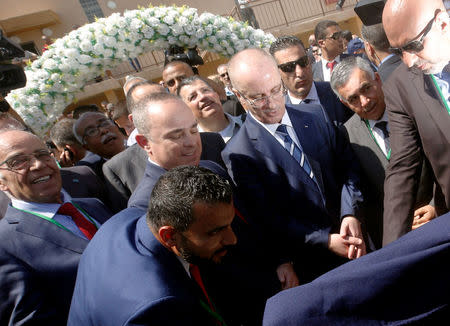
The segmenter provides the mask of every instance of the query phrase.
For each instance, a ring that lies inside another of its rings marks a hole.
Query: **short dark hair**
[[[163,71],[164,71],[169,68],[178,65],[183,65],[190,68],[193,72],[194,71],[192,66],[187,63],[183,61],[177,60],[175,60],[168,63],[164,66]]]
[[[128,116],[129,112],[127,108],[127,104],[125,100],[122,100],[115,104],[112,104],[112,108],[110,114],[110,118],[114,121],[118,119],[123,116]]]
[[[83,113],[90,112],[102,112],[98,106],[94,104],[89,104],[87,105],[83,105],[76,107],[73,111],[72,115],[74,119],[78,119]]]
[[[169,225],[181,232],[186,231],[194,221],[193,210],[193,204],[198,203],[212,204],[221,203],[232,203],[232,188],[229,182],[218,175],[207,169],[196,166],[182,166],[171,169],[162,176],[155,185],[152,191],[147,214],[147,224],[154,230],[158,230],[160,227]]]
[[[304,51],[305,49],[304,45],[301,40],[294,36],[282,36],[278,38],[271,44],[269,51],[272,56],[277,52],[282,50],[296,46],[301,46]]]
[[[55,145],[59,147],[63,147],[68,144],[71,145],[76,144],[81,145],[75,136],[73,132],[73,126],[76,120],[70,118],[66,118],[59,121],[51,128],[50,133],[50,137],[52,141]]]
[[[322,40],[326,38],[327,34],[326,29],[331,26],[339,26],[337,23],[337,22],[329,20],[325,20],[320,22],[315,26],[314,34],[316,39],[316,42],[318,42],[318,40]]]
[[[210,89],[214,91],[210,84],[209,85],[208,80],[200,76],[196,75],[189,77],[182,80],[179,85],[177,89],[177,95],[180,95],[180,92],[183,87],[190,85],[197,81],[201,81],[205,83]]]
[[[389,41],[387,37],[382,23],[371,25],[369,26],[363,25],[361,29],[361,34],[363,39],[371,45],[377,50],[381,51],[388,52],[390,45]]]
[[[343,32],[342,30],[342,38],[345,39],[349,42],[353,39],[352,33],[348,30],[344,30]]]

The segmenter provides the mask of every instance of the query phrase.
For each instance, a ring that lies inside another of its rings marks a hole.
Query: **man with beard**
[[[383,86],[391,131],[391,160],[386,172],[383,245],[389,243],[408,231],[412,223],[414,204],[417,194],[418,176],[424,157],[430,162],[437,185],[435,196],[435,207],[438,216],[450,210],[450,93],[449,89],[450,77],[449,65],[450,55],[450,21],[449,16],[441,0],[411,0],[407,1],[391,0],[386,3],[383,13],[383,26],[391,46],[390,51],[401,56],[406,65],[401,65]]]
[[[193,166],[176,167],[165,173],[154,186],[146,215],[135,209],[128,210],[115,216],[111,223],[105,224],[85,253],[81,261],[71,308],[68,325],[223,325],[224,323],[219,311],[203,282],[200,270],[204,263],[219,263],[226,254],[228,247],[237,243],[236,237],[231,227],[235,214],[230,183],[206,169]]]

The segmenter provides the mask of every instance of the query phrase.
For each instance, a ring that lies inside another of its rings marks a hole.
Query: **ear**
[[[440,28],[440,29],[444,31],[449,29],[450,20],[449,13],[445,11],[441,11],[437,16],[436,19],[437,23]]]
[[[321,40],[323,39],[319,40],[318,39],[317,43],[320,48],[323,48],[325,45],[325,40]]]
[[[4,192],[9,192],[9,189],[3,179],[3,175],[2,177],[0,173],[0,190]]]
[[[163,227],[159,228],[158,233],[160,240],[165,247],[171,248],[176,246],[177,242],[176,243],[177,231],[171,226],[161,226]]]
[[[133,123],[135,122],[133,122],[133,118],[132,114],[129,114],[128,117],[129,121]]]
[[[147,137],[141,134],[137,134],[135,137],[137,144],[142,148],[149,154],[152,154],[151,142],[147,139]]]

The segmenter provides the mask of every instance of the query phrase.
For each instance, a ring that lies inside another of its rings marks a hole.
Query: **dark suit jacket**
[[[377,250],[382,247],[383,214],[384,184],[385,174],[385,170],[389,162],[384,154],[377,144],[372,138],[364,120],[355,114],[352,118],[347,121],[341,130],[349,141],[361,167],[361,186],[364,197],[364,217],[366,228]],[[431,200],[433,189],[433,184],[428,164],[424,164],[421,174],[420,188],[416,206],[421,206]]]
[[[66,325],[68,313],[73,291],[78,263],[88,241],[60,228],[56,225],[34,215],[26,213],[9,206],[4,219],[0,221],[0,283],[0,325]],[[72,199],[75,203],[79,204],[83,209],[100,223],[104,222],[112,215],[99,200],[87,199]]]
[[[358,189],[358,178],[355,174],[358,168],[348,143],[336,136],[333,125],[326,123],[321,111],[315,109],[314,113],[304,112],[287,107],[287,111],[304,151],[308,158],[319,184],[320,189],[282,145],[249,115],[240,130],[228,143],[222,154],[230,175],[237,186],[237,195],[248,208],[250,223],[261,226],[266,232],[266,240],[273,245],[272,259],[284,254],[292,258],[305,243],[313,245],[322,252],[327,247],[329,231],[340,224],[340,217],[347,215],[359,215],[359,202],[363,199]]]
[[[401,64],[383,87],[386,99],[390,124],[390,140],[392,151],[391,159],[386,172],[384,226],[383,243],[387,244],[410,230],[412,223],[414,206],[416,199],[420,172],[424,155],[430,163],[438,185],[434,200],[438,216],[450,210],[450,117],[444,106],[430,77],[425,75],[416,69],[409,71],[406,66]]]
[[[107,199],[105,187],[104,183],[92,169],[87,166],[75,166],[71,167],[61,168],[60,172],[62,180],[62,185],[63,189],[69,193],[71,197],[76,198],[96,198],[100,199],[103,203],[107,203]]]
[[[128,207],[140,208],[143,212],[146,212],[148,208],[148,204],[150,199],[152,190],[153,190],[154,186],[158,180],[166,171],[166,170],[152,163],[151,164],[147,159],[147,163],[144,175],[141,181],[138,185],[135,190],[132,194],[128,202]],[[226,173],[222,167],[216,163],[212,161],[204,161],[200,160],[199,166],[206,168],[224,177]]]
[[[450,264],[443,262],[448,261],[450,250],[450,214],[446,214],[409,233],[386,247],[343,265],[333,270],[310,283],[281,292],[268,300],[266,306],[263,325],[270,326],[309,325],[307,326],[332,325],[441,325],[443,321],[450,319],[450,277]]]
[[[98,155],[88,151],[84,158],[76,163],[75,166],[85,165],[89,167],[103,180],[104,178],[102,170],[102,167],[106,160]]]
[[[342,103],[332,90],[329,82],[314,82],[320,102],[322,106],[322,110],[324,114],[326,119],[331,122],[336,126],[339,126],[345,123],[354,113]],[[286,104],[291,104],[294,108],[297,106],[292,104],[288,95],[285,96]],[[304,106],[302,107],[306,109],[308,107]]]
[[[146,222],[146,216],[139,209],[131,208],[118,214],[105,224],[92,240],[81,259],[68,322],[69,326],[110,325],[196,325],[215,325],[206,311],[200,305],[201,296],[195,284],[174,254],[160,244],[150,230]],[[108,277],[99,277],[101,274]]]
[[[402,64],[402,58],[396,55],[393,55],[393,56],[389,58],[381,64],[378,68],[378,72],[380,76],[383,83],[387,82],[388,79],[394,70],[401,64]]]
[[[117,212],[127,207],[127,203],[131,195],[143,177],[148,159],[147,153],[140,146],[136,144],[116,155],[105,163],[103,169],[109,201],[114,212]],[[206,132],[202,132],[200,135],[202,142],[202,149],[201,160],[210,160],[224,166],[220,153],[225,146],[223,139],[218,133]]]
[[[312,63],[312,67],[313,77],[314,81],[324,81],[323,72],[322,62],[320,61]],[[340,56],[340,60],[352,55],[343,53]]]

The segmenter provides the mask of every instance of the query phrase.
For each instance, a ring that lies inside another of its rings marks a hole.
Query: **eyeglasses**
[[[278,68],[282,71],[286,73],[290,73],[295,71],[297,65],[298,65],[303,68],[307,67],[309,63],[309,59],[308,56],[304,56],[294,61],[289,62],[278,65]]]
[[[327,36],[326,39],[328,38],[329,39],[338,40],[342,38],[342,31],[338,31],[334,33],[330,36]]]
[[[13,170],[20,170],[25,169],[29,167],[33,159],[38,160],[42,162],[48,162],[53,159],[50,151],[42,149],[37,151],[32,154],[24,154],[15,156],[4,161],[0,163],[0,166],[6,165],[8,169]]]
[[[394,47],[389,47],[389,52],[390,52],[397,55],[402,56],[403,52],[416,53],[420,52],[424,49],[423,42],[424,39],[431,29],[436,17],[441,10],[440,9],[436,10],[436,11],[434,16],[425,27],[423,30],[416,39],[409,42],[403,46],[398,48]]]
[[[318,53],[319,51],[317,48],[316,50],[312,50],[312,53]]]
[[[283,85],[281,84],[280,83],[279,87],[268,96],[261,97],[254,99],[249,99],[243,95],[238,91],[236,91],[239,95],[253,107],[256,109],[262,108],[270,99],[278,99],[285,95],[286,91]]]
[[[107,128],[111,127],[114,123],[109,119],[103,119],[105,120],[101,120],[100,123],[93,127],[86,128],[86,129],[83,135],[83,142],[86,137],[94,137],[98,136],[100,132],[100,128]]]
[[[228,73],[226,72],[222,74],[220,74],[220,77],[225,78],[223,77],[228,76]]]

